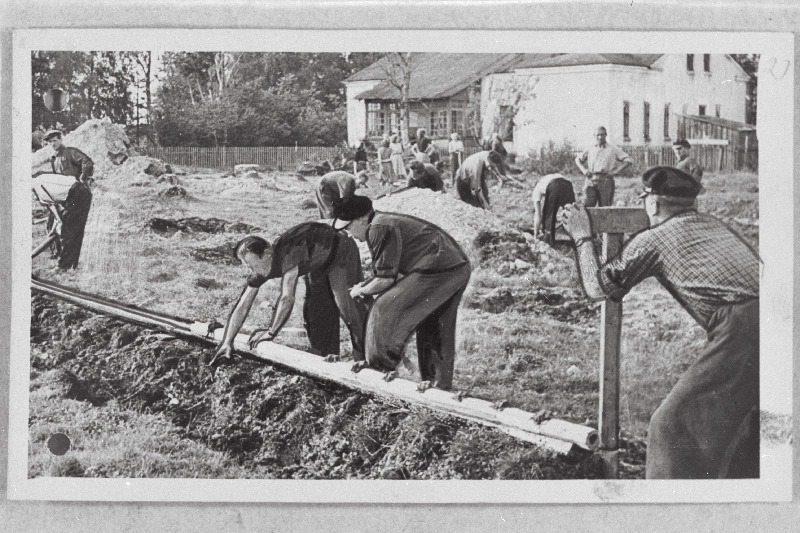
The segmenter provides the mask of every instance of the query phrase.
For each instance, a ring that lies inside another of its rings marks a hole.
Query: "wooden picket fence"
[[[691,149],[692,157],[708,172],[743,170],[757,171],[758,165],[758,149],[733,148],[723,145],[706,145],[694,144]],[[632,146],[624,145],[619,147],[634,160],[634,168],[642,170],[655,166],[674,166],[677,161],[671,145],[647,146]],[[579,150],[573,152],[576,156],[583,152]]]
[[[341,147],[333,147],[150,147],[145,150],[145,155],[159,159],[169,164],[201,168],[228,169],[238,164],[256,164],[268,169],[281,170],[293,170],[306,161],[317,163],[327,160],[332,163],[340,158],[343,151]]]

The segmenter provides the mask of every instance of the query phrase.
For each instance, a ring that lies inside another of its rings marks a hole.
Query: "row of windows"
[[[386,133],[400,130],[400,113],[399,106],[394,103],[367,103],[367,135],[371,137],[380,137]],[[432,138],[448,138],[451,133],[457,133],[463,137],[465,129],[464,110],[430,110],[429,115],[429,120],[426,125],[428,129],[428,136]],[[418,127],[424,127],[421,123]]]
[[[650,102],[643,102],[643,137],[645,142],[651,141],[650,130]],[[623,137],[626,142],[630,141],[630,102],[624,100],[623,105]],[[663,135],[664,139],[669,139],[671,104],[665,104],[663,112]],[[707,105],[699,105],[698,110],[698,115],[705,116],[707,109]],[[720,117],[721,109],[721,104],[715,104],[715,113],[716,117]],[[683,113],[686,114],[687,110],[684,105]]]
[[[704,72],[709,73],[711,72],[711,54],[703,54],[703,68]],[[686,54],[686,67],[688,72],[694,72],[694,54]]]

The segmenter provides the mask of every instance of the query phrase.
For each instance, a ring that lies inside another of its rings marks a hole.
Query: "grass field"
[[[228,230],[218,233],[182,230],[166,237],[150,229],[153,217],[174,220],[196,217],[252,225],[271,240],[296,223],[318,217],[311,193],[314,177],[305,182],[290,174],[272,174],[261,179],[234,177],[196,169],[179,178],[186,197],[171,197],[163,194],[170,186],[147,176],[130,181],[113,178],[98,181],[79,270],[64,274],[52,270],[53,261],[45,253],[33,261],[35,275],[135,305],[196,320],[224,319],[241,290],[247,272],[233,261],[229,249],[243,234]],[[572,254],[554,252],[538,242],[531,247],[538,260],[533,268],[518,271],[509,266],[508,256],[490,255],[476,266],[460,312],[454,387],[476,397],[506,401],[529,411],[547,410],[551,416],[589,425],[597,424],[598,390],[599,308],[582,300]],[[705,341],[705,333],[654,280],[646,280],[624,299],[620,412],[622,430],[643,438],[650,416]],[[708,193],[700,198],[700,210],[720,216],[757,246],[758,232],[758,177],[750,173],[709,175],[703,180]],[[537,176],[522,174],[523,189],[507,187],[492,193],[493,212],[511,227],[526,230],[532,225],[530,194]],[[265,324],[278,291],[277,281],[264,286],[248,322],[251,326]],[[616,200],[624,205],[638,205],[637,179],[625,178],[618,180]],[[302,283],[289,327],[302,327],[301,309]],[[400,374],[418,380],[412,352]],[[151,425],[155,436],[162,429],[145,418],[136,418],[136,424]],[[209,468],[226,468],[224,459],[210,457]],[[43,227],[34,225],[34,243],[42,240]],[[32,409],[49,410],[45,401],[32,401]],[[72,405],[78,416],[90,420],[93,416]],[[343,349],[349,352],[349,341],[343,329]],[[578,191],[583,179],[569,176]]]

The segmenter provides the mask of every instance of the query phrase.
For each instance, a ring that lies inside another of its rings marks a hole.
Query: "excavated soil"
[[[160,334],[36,294],[32,299],[31,360],[31,391],[47,387],[58,391],[61,397],[84,401],[100,409],[113,400],[117,407],[161,416],[170,422],[180,436],[226,454],[248,470],[252,477],[335,479],[561,479],[602,477],[599,456],[576,450],[562,457],[491,429],[441,415],[422,408],[380,400],[328,383],[317,381],[274,368],[244,361],[219,369],[213,378],[205,363],[211,355],[211,348]],[[625,477],[639,477],[643,460],[641,445],[632,446],[622,454]],[[70,475],[110,475],[92,464],[79,464]],[[31,428],[38,424],[35,411],[30,420]]]

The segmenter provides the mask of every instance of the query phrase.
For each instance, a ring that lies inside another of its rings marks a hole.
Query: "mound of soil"
[[[223,243],[216,247],[200,248],[196,248],[191,251],[190,254],[196,260],[219,264],[232,265],[238,265],[239,261],[234,254],[234,243]]]
[[[535,266],[538,262],[538,257],[531,248],[522,233],[512,230],[502,230],[486,229],[479,232],[473,242],[473,246],[478,252],[482,266],[496,267],[505,262],[514,262],[520,260]]]
[[[469,308],[479,309],[492,313],[503,313],[511,311],[532,315],[546,314],[568,324],[595,322],[599,318],[600,304],[587,301],[579,291],[567,288],[549,287],[532,287],[525,291],[500,287],[489,289],[477,285],[469,298],[465,300],[464,305]]]
[[[113,124],[109,118],[88,120],[76,129],[63,137],[63,145],[77,148],[85,153],[93,160],[95,177],[104,177],[135,154],[126,133],[123,125]],[[41,169],[49,172],[49,161],[52,151],[46,147],[35,152],[32,156],[32,170],[35,172]]]
[[[151,230],[163,236],[171,236],[178,231],[182,231],[192,233],[208,233],[215,234],[227,232],[230,233],[249,233],[260,231],[260,228],[241,222],[231,223],[222,219],[214,218],[203,219],[199,217],[191,217],[175,220],[159,218],[155,217],[150,219],[147,224]]]
[[[99,409],[112,398],[122,408],[161,415],[174,426],[176,434],[224,453],[249,470],[253,477],[316,479],[533,479],[600,478],[601,468],[597,456],[576,451],[561,457],[492,429],[443,416],[424,409],[378,400],[329,383],[319,382],[273,368],[244,362],[220,369],[213,378],[204,363],[214,350],[177,339],[153,335],[152,331],[95,315],[74,306],[35,294],[32,300],[31,387],[51,387],[53,397],[84,397]],[[85,472],[96,471],[89,464]]]

